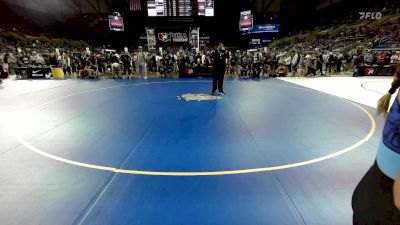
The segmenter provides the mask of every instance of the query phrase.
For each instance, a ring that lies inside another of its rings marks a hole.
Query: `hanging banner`
[[[146,28],[147,38],[148,46],[148,50],[151,51],[155,51],[156,49],[156,44],[155,29],[153,28]]]
[[[119,16],[109,15],[109,29],[112,31],[124,31],[124,26],[123,17]]]
[[[278,33],[280,30],[280,24],[262,24],[260,25],[255,25],[250,31],[250,33],[269,33],[273,32]]]
[[[187,46],[190,44],[189,39],[189,33],[188,31],[184,29],[174,28],[157,28],[156,31],[157,46]]]
[[[197,51],[195,52],[199,51],[199,32],[200,28],[191,28],[190,33],[190,41],[191,49]]]
[[[272,38],[270,37],[263,37],[261,40],[261,45],[265,45],[272,41]]]
[[[262,24],[258,25],[255,25],[251,28],[243,32],[242,35],[252,34],[259,33],[279,33],[280,31],[280,24]]]

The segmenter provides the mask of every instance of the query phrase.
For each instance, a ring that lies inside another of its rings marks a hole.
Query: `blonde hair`
[[[384,114],[386,116],[389,106],[391,98],[391,97],[396,91],[400,86],[400,65],[398,65],[396,71],[394,75],[394,78],[391,87],[387,94],[380,98],[377,104],[377,114],[380,115]]]

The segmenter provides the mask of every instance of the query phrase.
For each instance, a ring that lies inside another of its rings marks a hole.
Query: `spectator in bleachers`
[[[382,52],[379,52],[378,57],[378,65],[382,65],[381,66],[385,65],[386,57],[386,53]]]
[[[231,76],[236,74],[237,73],[237,69],[238,57],[236,52],[231,52],[231,54],[229,60],[229,73]]]
[[[69,76],[72,75],[71,63],[71,59],[70,59],[69,55],[64,52],[61,57],[61,61],[63,70],[65,74]]]
[[[302,77],[306,76],[307,72],[307,70],[305,58],[306,57],[303,53],[303,55],[300,55],[300,58],[297,71],[298,76],[302,76]]]
[[[329,52],[328,60],[327,69],[328,73],[331,74],[336,72],[335,70],[336,66],[335,61],[336,63],[336,56],[333,52]]]
[[[396,65],[394,64],[399,64],[400,60],[400,54],[399,54],[400,52],[398,51],[390,57],[390,64]]]
[[[364,56],[364,63],[368,65],[372,65],[374,60],[374,56],[371,51],[372,50],[367,50],[367,52]]]
[[[138,72],[142,77],[142,78],[147,79],[147,61],[148,57],[146,52],[144,52],[142,47],[140,46],[138,47],[137,58],[137,62],[138,66],[137,70]]]
[[[317,58],[316,69],[316,71],[319,71],[321,75],[321,76],[326,74],[325,73],[323,67],[324,61],[324,57],[323,55],[319,50],[318,48],[314,53]],[[328,59],[329,61],[329,58]]]
[[[238,76],[242,77],[246,77],[248,74],[249,66],[247,58],[248,58],[248,53],[244,51],[240,57],[241,67],[240,71],[240,75]]]
[[[104,74],[108,73],[107,72],[107,66],[106,59],[104,55],[105,54],[97,54],[96,56],[98,65],[98,69],[99,75]]]
[[[301,57],[298,52],[294,51],[293,50],[293,55],[291,63],[291,70],[293,73],[293,75],[296,75],[298,67],[299,67],[299,62],[300,64]]]
[[[262,58],[263,58],[262,54],[260,50],[254,52],[253,61],[252,76],[256,78],[260,78],[260,76],[262,69]],[[289,62],[289,67],[290,65],[290,60]]]
[[[128,77],[131,78],[132,73],[131,69],[132,63],[131,57],[128,52],[126,52],[124,51],[121,56],[121,60],[123,65],[123,74]]]
[[[283,63],[285,67],[285,74],[289,74],[287,73],[291,72],[292,56],[289,54],[284,54],[286,55],[282,56],[283,60]]]
[[[117,78],[122,79],[121,75],[121,71],[120,56],[116,53],[114,53],[111,57],[112,74],[114,78]]]
[[[364,58],[361,50],[358,50],[356,55],[355,56],[354,61],[354,65],[356,66],[363,65],[364,61]]]
[[[342,52],[338,52],[338,53],[336,57],[336,72],[339,73],[342,71],[342,67],[343,59],[344,57]]]
[[[305,76],[312,75],[316,76],[317,60],[317,56],[315,53],[311,56],[312,55],[308,55],[305,57],[306,61],[307,68],[307,72]]]

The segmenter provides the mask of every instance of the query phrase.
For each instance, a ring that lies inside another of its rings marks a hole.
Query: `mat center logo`
[[[197,94],[187,93],[188,94],[184,94],[177,96],[178,101],[179,100],[192,101],[202,101],[217,100],[221,100],[223,99],[222,96],[219,96],[207,94],[203,94],[201,93]]]
[[[185,33],[175,33],[169,32],[171,33],[158,33],[158,40],[162,41],[163,42],[188,42],[188,35]]]

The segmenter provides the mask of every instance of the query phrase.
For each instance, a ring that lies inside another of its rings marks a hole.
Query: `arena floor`
[[[0,87],[0,222],[5,225],[65,225],[92,224],[119,225],[194,225],[217,224],[292,225],[296,224],[319,225],[342,225],[352,224],[351,195],[358,182],[373,163],[384,120],[375,116],[375,103],[390,87],[391,78],[322,77],[318,78],[290,78],[257,80],[243,79],[226,79],[225,86],[226,95],[218,100],[187,101],[181,98],[183,94],[210,93],[211,81],[206,79],[88,80],[6,80]]]

